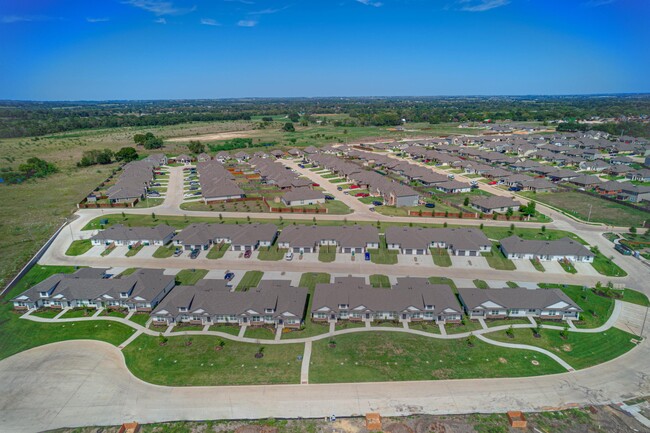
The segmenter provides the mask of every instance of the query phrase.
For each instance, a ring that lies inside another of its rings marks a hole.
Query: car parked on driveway
[[[355,194],[355,197],[369,197],[370,194],[368,193],[359,193]]]
[[[519,187],[514,186],[509,188],[508,187],[508,191],[512,191],[516,192],[517,191],[521,191],[521,188]]]
[[[337,188],[338,191],[342,191],[344,189],[340,186],[338,187]]]
[[[320,184],[316,183],[312,183],[312,187],[320,187]]]
[[[425,206],[427,208],[435,208],[435,204],[433,203],[426,203]]]
[[[230,281],[234,278],[235,274],[232,272],[227,271],[224,276],[224,280],[229,281]]]
[[[364,256],[365,260],[366,261],[370,261],[371,257],[370,252],[365,252]]]
[[[183,251],[181,248],[176,248],[173,254],[174,257],[178,257],[182,255]]]
[[[287,261],[291,261],[293,258],[293,252],[289,251],[285,254],[285,260]]]
[[[358,189],[361,187],[358,185],[351,185],[350,184],[349,189]]]
[[[244,253],[244,258],[248,259],[249,258],[250,258],[252,254],[252,250],[246,250]]]
[[[191,251],[190,255],[190,259],[195,259],[199,256],[200,252],[200,249],[195,249]]]
[[[335,198],[333,196],[329,195],[325,195],[325,200],[334,200]]]
[[[487,184],[492,185],[496,185],[497,183],[497,181],[491,181]]]
[[[381,206],[384,204],[380,201],[374,201],[371,203],[375,206]]]

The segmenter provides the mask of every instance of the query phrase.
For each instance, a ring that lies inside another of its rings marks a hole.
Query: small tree
[[[514,338],[514,332],[513,327],[511,324],[506,331],[506,335],[511,338]]]
[[[125,212],[122,211],[121,214],[123,220],[126,220],[126,217]]]
[[[536,321],[536,325],[534,329],[533,330],[534,335],[539,336],[541,332],[542,327],[541,323],[537,322]]]
[[[447,228],[448,224],[446,221],[443,223],[443,227]]]
[[[282,129],[285,132],[295,132],[295,128],[293,124],[294,123],[288,122],[286,123],[285,123]]]
[[[562,331],[560,331],[560,336],[565,339],[568,338],[569,332],[569,328],[568,324],[565,324]]]
[[[219,220],[223,220],[223,216],[220,212],[219,215]]]
[[[513,222],[510,226],[510,231],[513,232],[515,231],[515,226]]]
[[[544,233],[546,232],[546,227],[547,226],[543,225],[541,227],[541,232]]]
[[[469,198],[470,197],[465,197],[464,202],[464,206],[468,206],[470,201]]]
[[[152,212],[151,216],[153,220],[156,220],[156,216],[154,212]]]
[[[162,346],[166,345],[168,341],[168,338],[165,336],[164,336],[162,332],[159,334],[158,340],[159,338],[159,344]]]
[[[482,222],[479,227],[480,227],[481,231],[482,229],[483,231],[484,225]]]
[[[636,234],[637,232],[637,230],[635,226],[631,226],[629,229],[629,232],[632,234]]]

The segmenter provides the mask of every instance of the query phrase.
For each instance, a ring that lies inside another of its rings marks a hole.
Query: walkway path
[[[564,367],[569,372],[575,371],[569,364],[553,353],[547,350],[528,345],[501,342],[490,339],[481,334],[477,334],[477,338],[482,341],[495,346],[512,349],[518,349],[529,350],[541,353],[551,358]]]
[[[312,349],[312,345],[311,340],[305,343],[304,351],[301,365],[300,380],[300,384],[309,384],[309,376],[310,362]]]

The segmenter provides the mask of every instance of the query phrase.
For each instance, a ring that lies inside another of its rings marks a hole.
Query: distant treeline
[[[213,152],[228,151],[238,149],[257,147],[266,147],[275,145],[275,143],[253,143],[253,140],[250,138],[235,138],[219,144],[208,144],[208,148]]]
[[[557,131],[581,131],[594,130],[606,132],[615,136],[629,136],[650,138],[650,123],[629,122],[594,124],[582,124],[574,122],[568,122],[557,125]]]
[[[348,98],[237,99],[217,100],[159,101],[53,102],[26,102],[0,101],[0,138],[34,136],[82,129],[133,126],[158,126],[192,122],[248,120],[256,116],[267,122],[274,116],[289,116],[294,123],[297,115],[312,122],[329,119],[319,115],[328,114],[348,114],[350,118],[331,120],[332,124],[345,127],[366,126],[392,126],[400,124],[403,119],[412,122],[442,123],[449,122],[479,122],[484,120],[539,121],[585,119],[593,116],[608,117],[650,115],[650,95],[619,95],[615,96],[577,96],[475,97]]]

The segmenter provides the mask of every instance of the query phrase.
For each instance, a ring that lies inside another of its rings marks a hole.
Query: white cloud
[[[264,15],[273,14],[284,10],[288,8],[290,6],[286,6],[281,8],[275,9],[269,8],[257,11],[250,12],[247,14],[252,15]]]
[[[356,0],[357,2],[362,4],[366,6],[379,7],[380,7],[384,4],[382,2],[369,0]]]
[[[234,2],[248,5],[252,5],[256,3],[254,1],[244,0],[223,0],[226,2]]]
[[[1,17],[0,18],[0,23],[11,24],[9,23],[27,22],[46,21],[50,21],[56,19],[52,17],[41,15],[6,15]]]
[[[464,4],[459,10],[470,12],[482,12],[486,11],[507,5],[510,3],[510,0],[460,0],[459,3]]]
[[[180,15],[189,13],[196,10],[196,6],[189,8],[178,8],[171,1],[155,0],[125,0],[121,3],[130,5],[152,13],[157,16],[168,15]]]
[[[243,27],[255,27],[258,23],[258,21],[254,20],[240,20],[237,24],[238,26]]]
[[[111,19],[107,17],[97,18],[87,17],[86,20],[89,23],[94,23],[107,22]]]
[[[588,7],[596,7],[610,4],[615,2],[617,0],[590,0],[584,3],[584,5]]]
[[[210,18],[202,18],[200,21],[201,24],[209,26],[221,26],[221,24],[215,20]]]
[[[154,19],[154,23],[163,24],[167,24],[167,22],[165,18],[159,18],[155,20]]]

